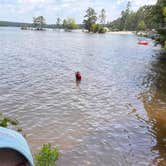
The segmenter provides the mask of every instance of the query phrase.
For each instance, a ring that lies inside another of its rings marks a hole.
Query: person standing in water
[[[80,72],[78,71],[75,73],[76,81],[81,81],[82,77]]]

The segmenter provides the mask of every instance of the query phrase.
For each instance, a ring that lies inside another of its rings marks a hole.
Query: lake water
[[[103,35],[93,34],[88,34],[80,32],[63,32],[49,31],[45,32],[29,31],[22,31],[16,28],[0,28],[0,110],[3,114],[17,119],[26,135],[31,148],[34,154],[44,143],[50,143],[59,147],[61,156],[56,166],[162,166],[166,166],[166,60],[158,60],[159,48],[155,47],[153,42],[148,39],[151,45],[147,46],[137,45],[138,37],[131,35],[123,35],[107,34]],[[83,78],[80,84],[76,84],[75,79],[75,73],[78,69],[81,73]]]

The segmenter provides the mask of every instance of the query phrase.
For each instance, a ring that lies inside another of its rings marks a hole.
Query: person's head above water
[[[76,81],[81,81],[82,77],[80,72],[78,71],[76,72],[75,73]]]
[[[0,166],[30,166],[27,160],[23,155],[16,151],[11,149],[6,149],[6,148],[4,149],[0,149]]]
[[[22,135],[17,132],[16,132],[12,130],[0,127],[0,166],[34,166],[33,159],[30,150],[26,141]]]

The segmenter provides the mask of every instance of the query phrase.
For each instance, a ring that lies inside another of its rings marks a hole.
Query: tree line
[[[62,19],[58,17],[56,20],[56,24],[53,26],[51,27],[59,29],[63,28],[67,31],[68,29],[69,31],[74,29],[83,28],[87,30],[88,32],[99,33],[105,33],[107,30],[105,26],[106,22],[106,13],[105,9],[102,9],[98,17],[96,11],[92,8],[89,7],[86,11],[86,13],[84,17],[83,24],[77,24],[74,18],[69,17],[62,20]],[[47,27],[46,23],[46,19],[43,16],[33,17],[33,26],[36,27],[37,30],[41,30],[45,27]]]
[[[155,38],[156,42],[166,48],[166,0],[157,0],[157,3],[154,5],[146,5],[141,7],[135,12],[131,10],[131,2],[129,1],[125,10],[121,12],[121,16],[117,19],[111,22],[110,25],[109,25],[112,30],[120,31],[124,30],[131,31],[146,31],[154,29],[157,30],[158,34]]]
[[[122,31],[123,30],[132,31],[136,31],[150,29],[155,29],[157,26],[156,22],[153,21],[154,11],[154,6],[152,5],[146,5],[142,7],[141,7],[135,12],[131,10],[131,2],[129,1],[125,10],[121,12],[121,16],[117,19],[110,23],[110,26],[112,30],[118,30]]]
[[[45,28],[43,27],[52,28],[59,28],[57,29],[63,28],[66,30],[70,30],[79,28],[87,30],[88,32],[99,33],[104,33],[109,29],[113,30],[114,31],[123,31],[121,30],[130,31],[143,31],[155,29],[158,33],[159,35],[154,39],[160,44],[166,48],[166,0],[157,0],[157,3],[154,5],[146,5],[141,7],[136,11],[132,11],[131,8],[131,2],[129,1],[125,10],[121,11],[121,16],[112,22],[106,23],[106,13],[105,9],[102,9],[99,14],[92,8],[90,7],[86,10],[83,22],[81,25],[77,24],[74,18],[70,18],[70,17],[62,20],[61,18],[57,18],[55,22],[55,24],[49,25],[46,24],[46,19],[42,16],[37,17],[33,18],[33,23],[31,24],[25,24],[28,26],[34,27],[39,30]],[[23,26],[23,23],[0,22],[0,26],[12,25],[19,26]]]
[[[164,9],[166,5],[166,1],[164,0],[158,0],[156,4],[154,5],[146,5],[141,7],[135,12],[131,10],[131,2],[129,1],[125,10],[121,11],[121,16],[117,19],[109,23],[106,23],[106,13],[105,9],[102,9],[99,14],[99,16],[97,13],[93,8],[89,7],[86,11],[82,25],[78,25],[75,20],[74,18],[67,18],[63,20],[61,18],[57,18],[55,25],[52,27],[57,28],[63,28],[69,30],[80,28],[80,27],[85,29],[89,32],[103,32],[107,29],[104,28],[106,27],[113,30],[120,31],[124,30],[131,31],[135,31],[156,29],[165,25],[165,17],[164,15],[166,11]],[[33,20],[35,27],[36,25],[39,29],[45,25],[46,25],[45,20],[43,16],[39,16]]]

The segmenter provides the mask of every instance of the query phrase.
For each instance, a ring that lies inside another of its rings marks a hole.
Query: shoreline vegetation
[[[42,166],[44,165],[55,166],[55,164],[58,159],[60,154],[59,153],[59,148],[57,147],[52,147],[51,144],[43,144],[41,148],[39,149],[37,153],[34,154],[34,158],[35,166]],[[23,134],[23,130],[22,129],[19,125],[19,122],[15,119],[11,118],[7,116],[4,116],[0,111],[0,127],[12,129],[18,132],[23,135],[23,136],[26,140],[26,136],[27,135]]]
[[[14,22],[0,21],[0,26],[8,26],[21,27],[22,30],[28,30],[45,31],[47,27],[54,30],[63,29],[68,32],[77,29],[81,29],[85,32],[92,33],[99,33],[103,34],[107,33],[111,34],[132,35],[136,34],[136,35],[145,37],[149,37],[156,41],[156,45],[158,44],[162,46],[162,48],[166,50],[166,0],[157,0],[157,3],[154,5],[146,5],[140,8],[135,12],[131,10],[131,2],[129,1],[125,10],[121,12],[121,16],[114,21],[106,22],[106,13],[105,9],[101,9],[100,13],[98,15],[93,8],[90,7],[86,10],[83,22],[82,24],[77,24],[74,18],[69,17],[62,20],[58,17],[54,24],[49,24],[51,25],[46,24],[46,20],[43,16],[33,17],[33,23],[20,23]],[[50,161],[53,166],[59,156],[57,147],[52,150],[50,144],[44,145],[40,153],[36,157],[37,162],[39,163],[35,165],[41,166],[43,162],[43,156],[48,156],[53,160],[47,161],[46,159],[46,163]],[[0,126],[5,127],[13,128],[19,132],[22,132],[22,128],[18,126],[19,122],[16,120],[8,117],[4,117],[1,113],[0,115]]]
[[[149,37],[156,41],[156,45],[158,44],[162,46],[162,48],[166,49],[166,0],[157,0],[157,3],[154,5],[146,5],[141,7],[136,11],[131,11],[131,3],[129,0],[125,10],[121,11],[121,16],[115,20],[111,21],[107,21],[107,14],[105,9],[101,9],[100,13],[96,13],[95,9],[90,7],[85,11],[85,15],[83,19],[82,24],[77,24],[74,18],[68,17],[62,20],[59,16],[55,21],[55,24],[46,24],[46,20],[43,16],[33,17],[33,23],[14,23],[10,22],[0,21],[0,26],[14,26],[21,27],[22,30],[36,30],[45,31],[47,27],[56,30],[63,29],[67,32],[71,32],[73,30],[78,29],[82,29],[83,32],[94,33],[99,33],[103,34],[108,32],[114,34],[132,34],[133,31],[136,32],[136,35],[145,37]]]

